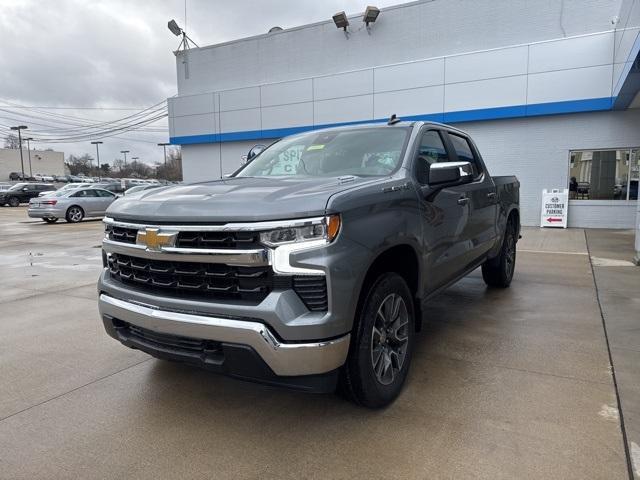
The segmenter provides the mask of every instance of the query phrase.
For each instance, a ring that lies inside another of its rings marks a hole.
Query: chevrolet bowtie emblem
[[[146,229],[138,231],[136,241],[137,245],[144,245],[149,250],[154,250],[158,251],[162,250],[162,247],[167,247],[174,246],[177,235],[177,232],[162,232],[156,228],[146,228]]]

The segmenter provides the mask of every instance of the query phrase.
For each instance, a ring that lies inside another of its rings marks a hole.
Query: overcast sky
[[[166,29],[166,22],[173,17],[183,29],[185,25],[185,0],[126,1],[122,0],[0,0],[0,127],[21,124],[29,125],[34,136],[49,125],[68,128],[70,124],[58,125],[56,117],[44,114],[40,110],[8,108],[7,102],[28,106],[71,107],[75,109],[47,110],[55,114],[86,118],[88,122],[95,123],[133,114],[135,110],[89,110],[85,107],[124,108],[145,108],[176,94],[175,58],[173,53],[180,41]],[[362,12],[372,0],[249,0],[187,0],[186,32],[201,46],[264,33],[276,25],[286,28],[328,19],[338,11],[344,10],[348,14]],[[168,131],[160,132],[130,133],[106,139],[101,147],[101,160],[111,162],[125,149],[149,164],[162,159],[162,150],[156,143],[168,140]],[[93,146],[87,142],[37,146],[38,148],[51,147],[69,154],[94,153]],[[374,4],[379,8],[404,2],[400,0],[375,0]],[[167,128],[166,119],[153,126]]]

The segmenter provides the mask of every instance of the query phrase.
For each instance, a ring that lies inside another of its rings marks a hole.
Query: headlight
[[[272,247],[276,247],[282,245],[321,240],[325,240],[327,244],[335,239],[340,229],[340,216],[336,214],[324,217],[320,219],[308,222],[301,226],[282,228],[261,232],[260,239],[262,244]]]

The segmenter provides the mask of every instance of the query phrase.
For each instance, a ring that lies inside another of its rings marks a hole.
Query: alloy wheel
[[[77,207],[72,207],[69,211],[69,217],[72,222],[79,222],[82,218],[83,214],[81,210]]]
[[[384,298],[378,309],[374,323],[371,341],[371,362],[377,381],[383,385],[391,385],[402,368],[407,353],[409,317],[407,307],[404,300],[400,295],[393,293]]]

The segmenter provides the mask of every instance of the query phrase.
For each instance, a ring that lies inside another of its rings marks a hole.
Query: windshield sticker
[[[325,145],[324,144],[321,144],[317,145],[312,145],[307,148],[307,151],[320,150],[324,149]]]

